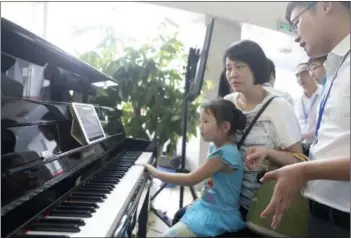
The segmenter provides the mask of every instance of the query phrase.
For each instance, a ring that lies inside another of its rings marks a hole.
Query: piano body
[[[87,144],[79,144],[71,134],[72,118],[70,107],[72,101],[86,103],[90,97],[96,93],[96,88],[91,83],[112,80],[107,76],[8,20],[1,18],[1,65],[2,70],[1,77],[1,195],[1,237],[130,237],[133,229],[137,237],[146,237],[149,200],[150,179],[144,172],[143,167],[135,165],[135,163],[156,163],[156,144],[150,141],[127,138],[119,115],[110,108],[98,105],[94,106],[105,131],[106,137]]]

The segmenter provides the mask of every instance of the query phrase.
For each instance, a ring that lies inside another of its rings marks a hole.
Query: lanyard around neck
[[[301,103],[303,112],[304,120],[307,121],[309,115],[312,110],[315,103],[319,95],[319,93],[316,93],[314,97],[310,106],[309,112],[308,110],[306,113],[306,108],[303,100],[303,96],[301,99]],[[318,89],[317,90],[318,92]]]
[[[320,128],[322,119],[327,101],[329,97],[331,89],[332,89],[335,79],[337,78],[338,72],[345,61],[347,57],[350,53],[350,49],[344,56],[333,77],[329,85],[329,87],[326,86],[325,90],[324,88],[322,99],[320,103],[319,108],[318,116],[315,131],[315,136],[318,137],[318,132]]]

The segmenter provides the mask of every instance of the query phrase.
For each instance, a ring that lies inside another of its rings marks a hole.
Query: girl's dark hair
[[[255,42],[248,40],[241,40],[243,41],[236,42],[230,45],[226,51],[224,57],[224,63],[227,57],[232,61],[238,60],[244,62],[249,65],[250,68],[253,73],[254,77],[254,83],[255,85],[259,84],[263,84],[269,81],[268,67],[267,62],[267,58],[262,48]]]
[[[223,99],[215,99],[217,100],[212,100],[204,104],[202,108],[207,111],[211,112],[214,116],[216,119],[218,125],[219,125],[225,122],[230,122],[231,128],[230,126],[229,134],[232,135],[238,130],[242,130],[245,129],[246,125],[246,117],[231,101]]]

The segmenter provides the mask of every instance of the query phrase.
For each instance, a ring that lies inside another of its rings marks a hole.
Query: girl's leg
[[[185,213],[188,206],[186,206],[180,209],[176,212],[172,221],[172,224],[173,226],[178,223]]]
[[[196,235],[192,232],[189,229],[184,223],[180,221],[170,228],[167,232],[162,235],[162,237],[170,237],[174,238],[181,237],[187,237],[185,238],[192,237],[196,237]]]

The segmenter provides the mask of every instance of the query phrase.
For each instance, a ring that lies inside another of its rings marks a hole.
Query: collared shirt
[[[313,132],[316,126],[318,105],[321,99],[322,91],[323,90],[321,86],[316,86],[318,87],[317,89],[309,99],[305,94],[300,95],[302,96],[296,100],[295,107],[295,111],[300,124],[302,134],[305,134]],[[311,139],[306,139],[302,142],[304,143],[311,143],[313,142],[313,138]]]
[[[310,160],[324,160],[343,157],[350,157],[350,56],[349,54],[339,69],[328,99],[326,103],[323,116],[318,134],[318,139],[316,143],[311,146],[310,153]],[[320,203],[345,212],[350,212],[350,181],[344,182],[340,181],[322,180],[314,180],[308,182],[304,191],[304,196]],[[325,92],[329,88],[333,77],[344,57],[350,49],[350,33],[329,53],[325,64],[327,72],[327,81],[325,87]]]
[[[327,73],[323,78],[322,83],[323,89],[324,89],[326,84],[327,78]]]

